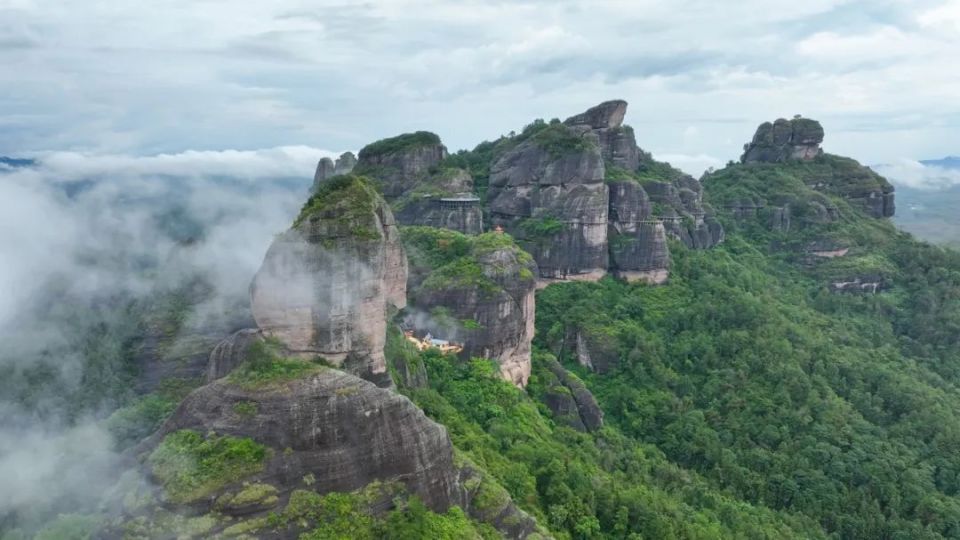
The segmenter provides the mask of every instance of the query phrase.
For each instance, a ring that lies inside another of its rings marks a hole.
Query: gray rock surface
[[[581,380],[571,374],[553,358],[545,359],[547,371],[544,382],[546,391],[543,397],[544,402],[553,413],[556,420],[580,431],[597,431],[603,424],[603,413],[591,392],[586,387]]]
[[[448,168],[430,175],[400,197],[391,201],[398,222],[404,225],[422,225],[453,230],[466,234],[479,234],[483,232],[483,211],[480,198],[475,195],[473,179],[467,171],[457,168]]]
[[[823,153],[820,147],[824,137],[824,131],[820,123],[815,120],[797,117],[791,120],[777,119],[774,123],[766,122],[759,126],[751,142],[744,146],[744,153],[741,158],[742,163],[761,162],[774,163],[797,159],[804,160],[810,160]]]
[[[406,397],[343,372],[321,367],[319,372],[276,386],[252,389],[232,384],[229,378],[216,381],[191,393],[156,435],[147,441],[147,449],[161,442],[163,435],[182,429],[251,438],[272,449],[264,470],[247,481],[259,481],[277,486],[282,494],[303,485],[303,477],[311,473],[316,481],[311,487],[321,493],[356,490],[374,481],[400,481],[431,508],[442,512],[452,505],[463,505],[464,494],[458,483],[458,473],[453,463],[452,447],[445,428],[429,419]],[[241,403],[252,404],[253,414],[234,414],[234,406]]]
[[[339,177],[347,180],[342,188],[324,194],[291,229],[277,236],[269,249],[251,287],[252,311],[258,326],[266,336],[277,337],[290,351],[308,356],[320,355],[335,365],[342,365],[348,356],[363,358],[368,362],[367,370],[372,374],[386,373],[384,354],[387,306],[402,308],[406,302],[406,259],[391,209],[366,181],[357,177]]]
[[[641,280],[651,283],[661,283],[665,281],[669,272],[670,258],[666,230],[662,222],[653,218],[649,197],[641,185],[631,180],[609,182],[610,198],[609,227],[608,231],[610,259],[610,268],[617,275],[631,281]]]
[[[376,143],[365,148],[361,152],[356,168],[357,173],[367,175],[377,180],[384,196],[389,200],[400,197],[412,190],[427,176],[431,168],[435,167],[449,155],[446,148],[434,134],[435,142],[415,142],[408,144],[395,144],[387,151],[379,151]],[[406,134],[385,141],[393,141],[412,137],[417,134]]]
[[[547,278],[574,278],[578,276],[603,276],[607,267],[607,245],[608,189],[604,182],[604,163],[595,135],[562,125],[553,125],[503,155],[492,165],[488,197],[491,220],[495,225],[501,225],[516,238],[536,259],[541,276]]]
[[[454,321],[462,322],[451,332],[448,321],[430,319],[421,323],[417,330],[431,332],[433,336],[452,339],[463,344],[464,349],[460,355],[465,358],[479,357],[497,360],[504,378],[521,387],[526,386],[531,372],[531,345],[534,333],[536,263],[526,253],[515,247],[505,247],[475,254],[475,259],[487,282],[479,282],[471,279],[457,280],[431,280],[426,272],[411,271],[411,276],[418,274],[425,277],[421,283],[411,283],[411,304],[422,312],[429,313],[439,307],[444,309]],[[471,321],[465,326],[462,321]]]
[[[207,366],[206,381],[208,383],[224,377],[247,359],[247,351],[252,344],[265,339],[259,329],[244,329],[236,332],[216,345],[209,355]]]

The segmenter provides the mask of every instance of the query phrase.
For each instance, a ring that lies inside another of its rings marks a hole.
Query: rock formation
[[[795,159],[810,160],[823,153],[820,147],[824,137],[824,131],[819,122],[811,119],[802,118],[798,116],[791,120],[777,119],[774,123],[766,122],[759,126],[751,142],[744,146],[744,153],[741,158],[741,162],[746,163],[757,162],[776,163]]]
[[[513,234],[536,259],[541,277],[567,279],[597,279],[607,272],[607,230],[609,195],[604,179],[604,164],[596,136],[562,124],[555,124],[547,127],[507,152],[492,165],[488,198],[492,221]]]
[[[357,163],[357,159],[352,152],[344,152],[335,162],[329,158],[325,157],[319,161],[316,169],[312,191],[315,192],[319,189],[321,184],[332,177],[351,173]]]
[[[553,413],[556,420],[569,426],[579,431],[597,431],[603,424],[603,413],[592,394],[580,380],[565,369],[552,357],[547,357],[545,361],[547,370],[542,376],[545,390],[542,400]]]
[[[531,370],[531,345],[534,333],[534,298],[537,270],[536,263],[505,234],[488,233],[472,239],[455,233],[421,228],[405,231],[411,262],[410,280],[409,284],[412,313],[407,319],[407,326],[421,333],[429,332],[436,337],[451,339],[463,344],[462,358],[481,357],[496,360],[505,379],[521,387],[526,386]],[[468,253],[440,265],[430,265],[427,250],[442,250],[446,245],[454,249],[462,243],[470,243]]]
[[[399,480],[433,509],[444,512],[451,505],[463,505],[450,440],[444,427],[430,420],[408,398],[338,370],[321,368],[317,373],[284,383],[281,387],[254,388],[236,384],[226,377],[190,393],[149,444],[157,444],[166,434],[184,429],[250,438],[273,449],[262,472],[244,480],[262,482],[278,487],[282,494],[302,485],[302,478],[311,473],[316,482],[310,487],[322,493],[333,491],[351,491],[365,486],[374,480]],[[247,414],[232,413],[241,402],[251,412]]]
[[[894,188],[888,181],[867,167],[861,165],[854,160],[824,153],[820,146],[824,137],[824,131],[820,123],[815,120],[797,117],[792,120],[778,119],[773,123],[765,122],[759,126],[751,142],[746,145],[741,161],[746,164],[789,164],[796,161],[807,162],[807,169],[797,171],[810,188],[820,192],[841,197],[871,216],[877,218],[893,217],[895,211]],[[822,222],[839,220],[839,211],[830,203],[821,199],[816,201],[822,206],[816,219]],[[773,227],[777,230],[786,230],[789,226],[789,207],[777,204],[783,210],[784,218],[773,217]]]
[[[356,169],[358,174],[364,174],[376,180],[385,198],[391,200],[400,197],[415,188],[418,182],[428,175],[429,171],[447,157],[447,150],[436,134],[420,131],[378,141],[363,148],[360,152]]]
[[[354,176],[340,176],[338,180],[327,182],[308,202],[293,227],[275,238],[251,287],[252,311],[257,324],[266,336],[275,337],[291,351],[307,356],[321,356],[335,365],[343,365],[349,356],[363,358],[367,363],[365,370],[373,375],[386,372],[383,350],[386,329],[385,316],[388,306],[402,308],[406,301],[406,260],[391,210],[365,178]]]
[[[631,180],[609,182],[610,198],[610,207],[608,232],[610,259],[610,265],[619,276],[631,281],[641,280],[651,283],[663,283],[668,278],[670,259],[666,229],[662,220],[654,218],[649,196],[640,184]]]

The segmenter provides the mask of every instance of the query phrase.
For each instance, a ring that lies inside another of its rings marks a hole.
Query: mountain
[[[119,364],[160,365],[153,377],[106,419],[120,454],[113,487],[84,507],[60,505],[39,525],[36,508],[3,516],[9,535],[85,530],[98,537],[275,538],[943,538],[960,537],[960,254],[916,240],[890,223],[904,203],[887,179],[853,159],[827,153],[823,125],[799,116],[761,124],[737,161],[695,180],[639,148],[635,130],[623,124],[627,103],[614,99],[563,120],[536,120],[517,133],[450,154],[438,135],[424,131],[383,139],[339,160],[319,162],[312,191],[289,227],[274,236],[249,287],[249,316],[205,346],[210,355],[189,357],[190,377],[136,347],[118,349]],[[194,320],[189,288],[173,300],[132,313],[177,335],[176,321]],[[103,365],[91,363],[81,373],[103,371]]]
[[[923,165],[938,167],[946,169],[960,169],[960,157],[954,156],[947,156],[947,157],[939,159],[921,160],[920,163],[925,164]]]

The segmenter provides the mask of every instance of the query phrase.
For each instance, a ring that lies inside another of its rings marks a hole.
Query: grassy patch
[[[425,131],[419,131],[412,133],[404,134],[397,136],[380,140],[370,144],[361,149],[358,156],[361,161],[376,156],[391,154],[419,147],[425,146],[436,145],[441,143],[439,136],[431,132]]]
[[[163,486],[169,500],[176,503],[187,503],[198,500],[233,482],[260,471],[268,454],[267,448],[251,439],[212,435],[204,436],[192,430],[181,430],[167,435],[161,443],[148,458],[153,474]]]
[[[299,359],[283,358],[282,353],[282,347],[278,341],[271,339],[255,343],[249,347],[246,361],[228,376],[227,381],[245,388],[253,389],[286,382],[300,378],[307,374],[324,369],[320,364]]]
[[[292,225],[298,228],[307,218],[330,221],[337,227],[337,234],[346,234],[362,240],[372,240],[380,238],[380,233],[377,229],[375,211],[377,206],[383,203],[369,179],[365,177],[353,175],[341,175],[333,178],[322,184],[319,188],[306,202]]]

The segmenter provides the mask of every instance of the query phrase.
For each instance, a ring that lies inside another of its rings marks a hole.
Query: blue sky
[[[278,147],[308,147],[333,152],[360,147],[371,140],[421,128],[437,132],[452,150],[522,127],[535,117],[567,117],[605,99],[624,98],[631,103],[626,121],[635,127],[641,147],[694,172],[736,158],[760,121],[798,113],[823,121],[827,134],[825,149],[872,163],[960,154],[960,79],[955,66],[960,44],[960,0],[876,1],[836,0],[719,2],[699,0],[653,1],[380,1],[353,3],[282,0],[267,2],[195,0],[120,1],[0,0],[0,154],[20,155],[52,151],[139,156],[195,150],[250,150]]]

